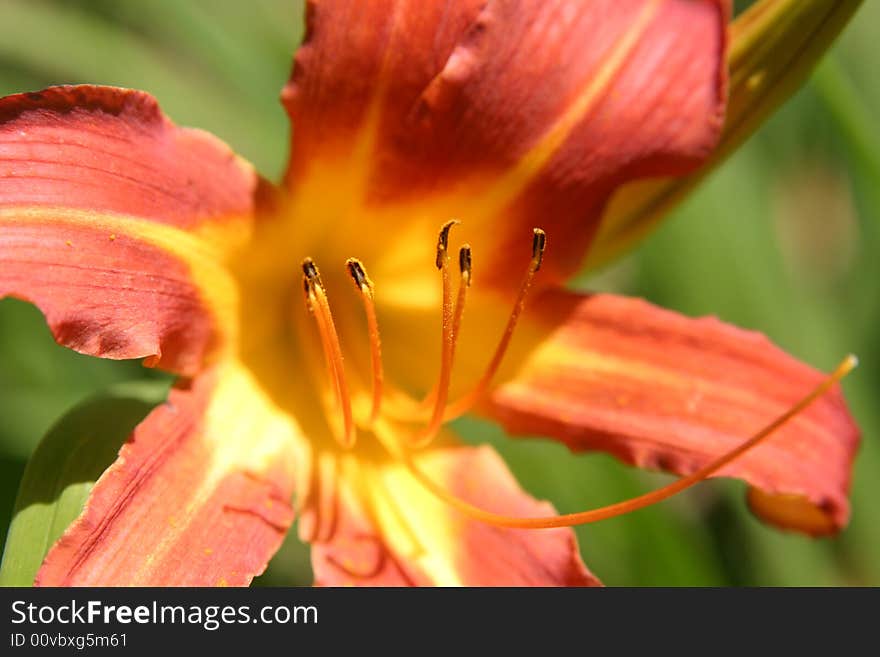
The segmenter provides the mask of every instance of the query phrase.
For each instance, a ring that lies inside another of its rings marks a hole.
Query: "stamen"
[[[535,274],[540,270],[546,245],[546,233],[540,228],[533,228],[532,257],[525,276],[519,290],[505,329],[489,364],[481,377],[472,389],[461,398],[448,406],[443,420],[448,421],[458,418],[476,405],[489,387],[501,364],[509,346],[518,322],[524,308],[525,300],[533,281]]]
[[[349,272],[362,298],[368,325],[371,356],[372,382],[372,404],[368,423],[372,424],[379,416],[382,402],[384,377],[381,350],[381,344],[374,301],[373,283],[368,277],[362,264],[357,259],[349,258],[346,263]]]
[[[449,368],[451,373],[458,338],[466,301],[467,291],[471,284],[471,276],[472,264],[471,249],[470,245],[466,244],[461,247],[459,254],[460,276],[457,296],[453,314],[449,360]],[[442,413],[439,418],[442,422]]]
[[[321,277],[316,265],[312,259],[307,257],[302,261],[302,268],[305,276],[309,284],[316,283],[322,287],[323,285]]]
[[[459,252],[459,262],[461,277],[465,279],[468,287],[472,284],[471,283],[472,259],[471,248],[469,244],[464,244]]]
[[[459,251],[460,278],[459,288],[454,311],[452,330],[452,344],[453,354],[458,337],[466,299],[466,293],[471,284],[472,259],[471,252],[471,248],[469,244],[464,244]]]
[[[452,227],[460,223],[458,220],[449,220],[441,228],[438,235],[438,239],[435,264],[438,270],[443,270],[444,262],[448,262],[448,240],[450,231]]]
[[[353,447],[356,440],[355,426],[353,420],[351,403],[339,340],[319,271],[311,258],[306,258],[302,264],[304,275],[304,286],[309,306],[316,321],[326,358],[329,376],[336,395],[337,404],[343,415],[342,434],[336,436],[338,442],[345,448]]]
[[[426,446],[435,436],[443,422],[444,412],[448,400],[454,354],[456,315],[460,324],[460,315],[463,311],[463,300],[470,276],[470,269],[463,271],[459,286],[458,302],[453,310],[449,267],[448,244],[450,228],[459,223],[456,219],[444,224],[439,232],[437,245],[436,264],[441,273],[442,283],[442,325],[441,362],[432,414],[427,426],[410,441],[412,447]],[[459,255],[460,265],[463,259],[469,264],[470,256]],[[467,247],[468,253],[471,247]]]
[[[451,340],[448,366],[451,374],[452,367],[454,362],[455,350],[460,332],[461,323],[465,307],[467,292],[471,284],[472,259],[470,244],[464,244],[459,251],[460,279],[458,291],[453,315],[452,324]],[[434,430],[435,434],[443,420],[443,414],[438,414],[438,424]],[[448,402],[448,395],[449,381],[447,381],[447,393],[446,397]]]
[[[541,228],[535,228],[533,231],[532,258],[534,265],[534,271],[536,272],[540,269],[543,259],[543,255],[546,245],[546,234]]]
[[[738,446],[692,474],[681,478],[671,484],[629,500],[590,510],[557,516],[539,517],[519,517],[496,514],[477,507],[447,491],[431,479],[415,462],[411,453],[403,449],[391,453],[399,458],[413,476],[435,496],[471,518],[496,526],[524,529],[540,529],[564,527],[591,523],[623,515],[658,503],[706,479],[748,451],[761,444],[775,431],[805,409],[856,367],[858,362],[856,356],[848,355],[826,379],[779,417]]]

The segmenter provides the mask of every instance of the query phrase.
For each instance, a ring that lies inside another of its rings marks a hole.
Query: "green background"
[[[880,320],[880,166],[880,88],[875,65],[880,57],[880,3],[870,2],[864,6],[807,86],[632,254],[598,274],[584,277],[578,285],[640,296],[689,315],[710,314],[765,333],[796,356],[827,370],[848,352],[859,354],[862,363],[844,386],[865,438],[855,468],[852,524],[836,539],[814,540],[769,529],[747,514],[740,481],[712,481],[658,507],[577,530],[585,562],[610,585],[880,585],[880,526],[876,505],[880,498],[880,411],[875,403],[880,384],[880,357],[876,335]],[[157,0],[3,0],[0,4],[0,95],[63,83],[91,82],[139,88],[153,93],[176,123],[201,127],[219,135],[268,176],[278,178],[286,155],[288,125],[277,99],[301,32],[301,3],[284,0],[252,0],[248,2]],[[71,406],[116,382],[158,376],[133,363],[109,363],[81,356],[55,346],[37,310],[19,301],[0,301],[0,536],[4,535],[24,464],[44,432]],[[509,441],[493,426],[464,419],[460,427],[472,441],[496,444],[526,488],[568,512],[631,496],[670,479],[666,476],[631,470],[602,455],[571,456],[565,448],[543,441]],[[258,584],[308,584],[311,580],[306,549],[291,537]]]

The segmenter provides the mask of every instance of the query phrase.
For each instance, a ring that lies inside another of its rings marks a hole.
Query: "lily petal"
[[[712,318],[690,319],[639,300],[603,294],[585,295],[551,290],[534,304],[531,318],[545,326],[545,338],[512,379],[497,388],[484,410],[513,434],[552,435],[574,450],[603,450],[637,466],[686,475],[733,448],[781,414],[821,380],[820,374],[781,351],[758,333],[741,330]],[[849,517],[848,488],[859,435],[838,386],[784,426],[764,444],[720,471],[718,476],[741,477],[753,487],[749,500],[753,510],[770,523],[816,535],[833,533],[845,525]]]
[[[377,120],[389,130],[401,125],[422,91],[440,70],[463,34],[479,13],[484,0],[463,0],[459,2],[446,2],[407,0],[378,0],[374,2],[350,3],[343,0],[309,1],[306,6],[306,34],[295,56],[292,75],[282,94],[282,101],[293,123],[293,146],[287,176],[289,182],[307,175],[311,163],[321,158],[345,161],[359,136],[377,129]]]
[[[256,178],[252,168],[217,138],[201,130],[178,128],[163,114],[154,98],[145,92],[128,89],[90,85],[52,87],[38,92],[17,94],[0,98],[0,207],[62,207],[136,216],[189,229],[203,222],[238,219],[250,215]]]
[[[228,363],[205,372],[188,386],[173,389],[167,403],[154,410],[136,429],[115,462],[97,482],[83,512],[48,553],[35,582],[45,586],[74,585],[107,586],[129,585],[174,586],[245,585],[264,569],[294,519],[290,502],[294,486],[294,468],[300,460],[302,440],[288,416],[278,411],[241,366]]]
[[[707,163],[695,174],[682,178],[635,182],[620,189],[607,208],[599,232],[588,256],[587,267],[598,267],[617,257],[651,232],[665,213],[685,197],[709,173],[730,155],[763,124],[764,120],[806,81],[815,66],[862,4],[862,0],[762,0],[755,3],[731,24],[728,63],[730,74],[730,99],[725,127],[718,146]]]
[[[515,3],[495,0],[475,13],[475,3],[406,2],[362,3],[343,11],[333,2],[310,5],[307,37],[283,97],[293,123],[294,145],[287,179],[301,197],[312,187],[328,190],[320,172],[333,170],[339,178],[350,178],[348,195],[359,196],[359,223],[424,220],[431,231],[451,215],[478,226],[474,251],[500,258],[535,225],[542,225],[556,240],[544,270],[561,277],[576,270],[597,226],[604,203],[617,186],[633,178],[690,171],[707,157],[720,133],[725,97],[725,26],[730,7],[724,0],[601,0],[587,3],[534,1]],[[411,212],[388,212],[388,206],[413,204]],[[434,47],[421,50],[410,45],[416,40]]]
[[[177,128],[162,114],[152,96],[132,90],[86,85],[51,88],[38,92],[0,98],[0,297],[12,295],[35,303],[43,312],[58,342],[83,353],[110,358],[153,357],[153,364],[190,376],[233,329],[235,288],[219,263],[225,251],[241,241],[251,217],[258,180],[253,170],[217,139],[200,131]]]
[[[350,462],[342,463],[337,476],[337,498],[324,500],[329,530],[323,534],[302,536],[313,540],[312,562],[318,586],[420,586],[425,585],[458,586],[595,586],[601,584],[581,562],[573,532],[569,528],[537,531],[503,529],[470,519],[431,496],[402,466],[391,463],[374,464]],[[521,490],[500,457],[489,447],[447,447],[434,449],[420,457],[421,468],[450,491],[483,508],[516,515],[544,515],[555,513],[551,504],[535,500]]]

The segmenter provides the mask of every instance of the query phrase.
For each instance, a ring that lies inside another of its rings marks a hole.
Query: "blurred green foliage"
[[[880,55],[880,3],[867,3],[808,85],[631,256],[577,284],[639,296],[690,315],[712,314],[763,333],[800,358],[826,370],[848,351],[859,354],[862,365],[844,386],[865,438],[854,472],[852,524],[837,539],[817,541],[768,529],[746,512],[741,483],[715,480],[658,507],[577,530],[586,563],[611,585],[880,585],[880,525],[874,504],[880,497],[880,410],[875,402],[880,386],[880,257],[880,128],[873,118],[880,113],[880,92],[874,63]],[[301,5],[290,0],[252,0],[246,3],[193,0],[4,0],[0,5],[0,95],[62,83],[92,82],[140,88],[153,93],[176,123],[201,127],[221,136],[269,177],[278,178],[286,156],[288,125],[276,97],[289,72],[290,56],[301,35]],[[162,377],[133,363],[109,363],[81,356],[55,346],[36,309],[7,299],[0,306],[0,535],[4,535],[25,461],[51,423],[74,404],[118,381]],[[564,513],[629,497],[669,478],[626,468],[602,455],[571,456],[563,447],[543,441],[508,441],[495,426],[465,419],[458,425],[471,442],[491,442],[505,455],[522,484],[536,496],[552,499]],[[307,552],[292,535],[259,584],[310,584]]]
[[[67,528],[80,514],[96,481],[117,458],[120,448],[135,428],[153,408],[167,397],[168,389],[163,382],[139,382],[117,384],[100,396],[78,405],[61,419],[41,441],[28,461],[19,487],[0,570],[0,586],[28,586],[33,583],[45,555]]]

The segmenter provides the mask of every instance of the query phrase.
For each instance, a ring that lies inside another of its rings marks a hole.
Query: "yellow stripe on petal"
[[[304,445],[300,428],[289,413],[279,407],[259,384],[251,371],[238,362],[231,361],[220,366],[216,393],[205,415],[206,435],[212,443],[212,461],[211,472],[221,476],[234,467],[264,471],[277,464],[279,456],[289,450],[291,445]],[[229,436],[237,436],[235,441]]]
[[[578,586],[599,584],[580,561],[573,533],[569,528],[533,532],[505,529],[475,521],[435,498],[405,468],[391,460],[358,461],[350,455],[342,468],[334,530],[312,544],[312,561],[318,585],[400,586],[405,585],[474,586]],[[549,503],[536,501],[521,490],[501,458],[489,447],[446,446],[427,450],[418,457],[420,467],[453,493],[492,510],[520,515],[546,515],[555,512]]]
[[[513,169],[502,177],[485,196],[487,217],[499,211],[525,189],[566,141],[573,131],[597,105],[612,86],[616,77],[654,18],[660,6],[659,0],[654,0],[645,4],[637,18],[604,58],[600,68],[562,114],[550,127],[537,143],[528,150]]]
[[[377,489],[373,498],[383,536],[392,549],[418,565],[419,569],[437,586],[465,586],[455,563],[465,518],[449,510],[416,481],[402,465],[390,463],[380,467],[373,477]],[[433,469],[438,479],[448,480],[446,469],[441,465]]]
[[[166,527],[138,570],[134,572],[133,579],[146,582],[153,578],[156,565],[167,562],[187,533],[216,495],[224,480],[234,473],[244,473],[258,479],[289,481],[294,480],[294,466],[307,461],[307,445],[298,426],[290,415],[278,408],[260,387],[250,372],[238,362],[230,361],[216,367],[216,386],[204,415],[202,434],[209,462],[198,480],[193,482],[198,487],[181,497],[186,501],[169,514]],[[289,511],[289,491],[277,490],[266,495],[261,508],[249,508],[246,513],[265,514],[267,518]],[[205,553],[208,557],[217,548],[207,547]],[[231,573],[233,580],[237,573]],[[274,473],[270,478],[266,473]]]
[[[251,232],[247,221],[230,221],[223,225],[205,225],[193,231],[182,230],[171,225],[131,216],[98,213],[65,208],[29,207],[0,209],[0,226],[7,225],[38,224],[47,226],[84,228],[106,233],[108,250],[122,236],[139,241],[168,253],[188,267],[194,284],[198,289],[203,301],[212,311],[225,345],[232,346],[237,339],[238,290],[235,281],[225,267],[224,260],[236,249],[246,242]],[[71,241],[66,246],[75,250],[77,245]]]
[[[49,553],[36,579],[42,585],[124,585],[183,586],[227,584],[245,585],[262,570],[283,539],[293,519],[291,500],[300,466],[308,460],[308,445],[297,424],[271,402],[245,367],[234,361],[225,361],[172,389],[167,403],[160,405],[138,426],[113,465],[98,480],[81,517],[73,523]]]

